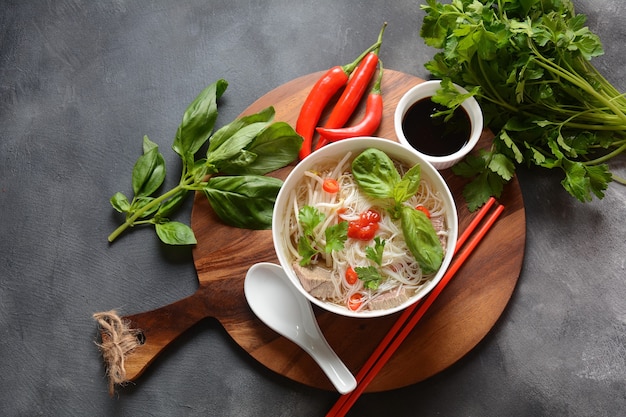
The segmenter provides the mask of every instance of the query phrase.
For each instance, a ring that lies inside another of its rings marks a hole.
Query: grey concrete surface
[[[382,56],[386,67],[427,78],[423,65],[435,52],[424,46],[418,34],[423,15],[417,1],[316,1],[255,0],[111,1],[57,0],[43,2],[3,0],[0,15],[0,340],[0,416],[323,416],[338,395],[303,386],[267,370],[236,345],[216,321],[206,320],[186,333],[135,383],[118,390],[118,396],[109,399],[103,364],[95,345],[97,332],[92,313],[115,308],[126,314],[148,311],[192,294],[198,282],[189,250],[162,247],[151,230],[137,230],[110,246],[105,239],[120,221],[107,202],[112,193],[130,190],[130,170],[141,149],[143,134],[160,144],[168,164],[176,174],[177,156],[169,149],[184,108],[202,88],[221,77],[231,83],[220,105],[219,125],[230,121],[259,96],[296,77],[343,63],[370,44],[383,21],[389,22]],[[527,212],[527,246],[520,281],[501,320],[475,349],[449,369],[424,382],[401,389],[362,396],[353,409],[351,416],[626,416],[626,188],[612,183],[602,201],[581,204],[565,194],[553,172],[518,170]],[[626,3],[620,0],[576,0],[577,10],[588,15],[588,24],[602,39],[607,53],[593,62],[620,91],[626,91],[626,25]],[[626,163],[623,158],[615,168],[626,177]],[[190,201],[179,217],[188,222]]]

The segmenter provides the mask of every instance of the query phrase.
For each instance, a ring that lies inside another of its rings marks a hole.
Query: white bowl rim
[[[370,318],[386,316],[402,310],[419,301],[433,289],[441,280],[450,264],[458,234],[458,216],[454,198],[446,182],[436,168],[422,157],[418,152],[389,139],[369,136],[346,139],[329,144],[318,150],[297,164],[287,177],[277,196],[273,214],[272,236],[276,254],[280,263],[290,280],[301,293],[311,302],[324,310],[343,316],[358,318]],[[350,310],[346,307],[323,301],[312,296],[303,288],[293,269],[287,256],[280,246],[280,228],[273,226],[281,223],[277,220],[284,217],[285,207],[280,204],[286,197],[297,180],[305,171],[309,169],[318,158],[327,159],[336,159],[337,155],[342,155],[350,151],[357,153],[369,148],[376,148],[381,150],[391,157],[412,165],[420,162],[422,177],[426,177],[434,183],[443,195],[446,206],[446,219],[449,229],[447,250],[440,268],[431,281],[406,302],[389,309],[356,312]]]
[[[483,118],[482,111],[476,99],[471,97],[463,101],[461,105],[466,111],[471,121],[471,128],[470,137],[465,145],[456,152],[449,155],[441,156],[434,156],[423,153],[413,148],[404,135],[402,128],[402,122],[405,114],[412,104],[423,98],[431,96],[438,90],[442,80],[427,80],[419,83],[408,90],[400,99],[396,107],[394,114],[394,129],[399,142],[403,145],[414,150],[424,159],[430,162],[437,168],[440,166],[446,167],[450,166],[450,163],[458,161],[466,155],[475,147],[479,140],[483,129]],[[469,93],[465,88],[453,83],[454,86],[463,94]]]

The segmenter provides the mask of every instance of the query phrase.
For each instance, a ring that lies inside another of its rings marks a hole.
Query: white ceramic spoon
[[[248,270],[244,284],[244,292],[249,305],[258,318],[275,331],[294,342],[307,352],[319,365],[333,384],[339,393],[343,394],[353,391],[356,386],[356,380],[349,370],[332,349],[327,342],[320,330],[310,302],[295,289],[280,266],[272,263],[257,263]]]

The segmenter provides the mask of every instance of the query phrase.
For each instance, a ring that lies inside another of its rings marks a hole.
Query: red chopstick
[[[374,378],[412,330],[469,256],[491,227],[504,209],[503,205],[499,205],[469,242],[467,246],[452,262],[442,279],[422,303],[418,303],[406,309],[400,316],[355,377],[358,384],[353,392],[341,396],[325,417],[333,417],[344,416]],[[472,234],[494,204],[496,199],[491,198],[481,209],[458,239],[454,251],[455,256]]]
[[[400,331],[402,327],[410,318],[418,307],[419,303],[417,303],[403,311],[394,324],[369,358],[355,378],[358,382],[362,381],[367,373],[375,364],[378,359],[393,339]],[[495,198],[491,197],[483,206],[472,220],[468,226],[457,240],[454,250],[454,254],[456,254],[483,219],[495,202]],[[348,393],[339,399],[346,401]]]

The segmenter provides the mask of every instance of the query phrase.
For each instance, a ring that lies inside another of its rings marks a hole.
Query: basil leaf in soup
[[[420,184],[421,178],[421,168],[419,164],[415,164],[410,170],[406,172],[402,178],[396,185],[393,192],[396,203],[401,203],[407,200],[417,193]]]
[[[392,160],[383,152],[377,149],[372,148],[368,148],[354,159],[352,165],[352,172],[355,180],[361,188],[364,193],[371,197],[381,199],[390,198],[394,198],[394,189],[397,183],[401,180],[400,175],[394,165]]]
[[[442,245],[430,220],[424,213],[409,206],[404,205],[401,210],[401,224],[404,238],[410,251],[418,262],[424,274],[430,274],[436,272],[440,267],[442,263],[444,255]]]

